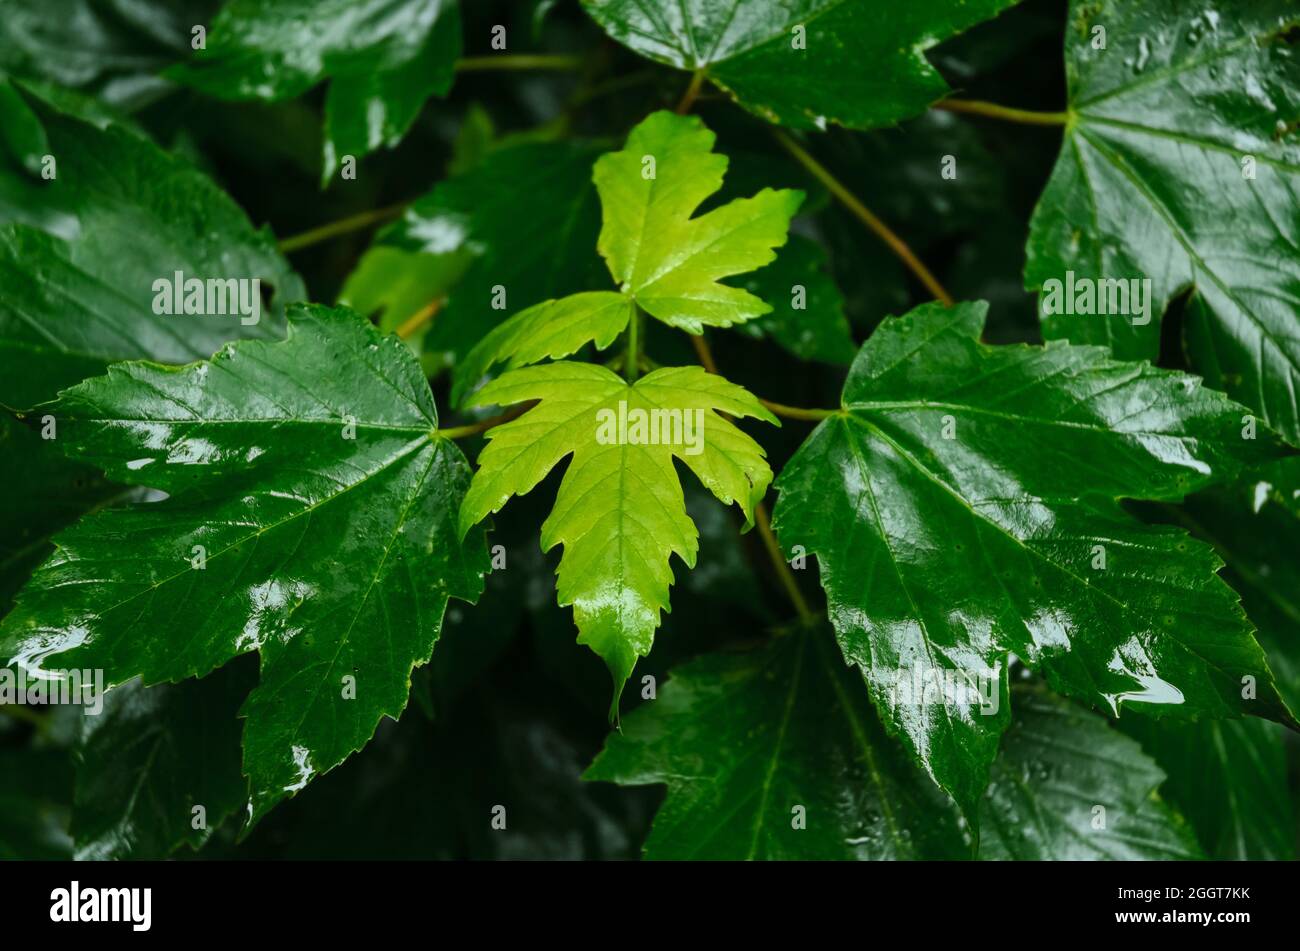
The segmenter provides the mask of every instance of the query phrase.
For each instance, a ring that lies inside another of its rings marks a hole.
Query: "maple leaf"
[[[616,683],[610,716],[615,716],[620,693],[638,658],[648,654],[662,611],[668,609],[672,554],[693,568],[699,535],[688,515],[673,460],[681,460],[723,503],[737,502],[749,522],[772,477],[762,447],[718,413],[778,422],[747,390],[696,367],[659,369],[630,385],[605,367],[567,362],[511,370],[483,388],[473,399],[478,406],[541,401],[518,419],[492,429],[460,512],[461,533],[504,506],[510,497],[528,493],[565,457],[571,456],[552,511],[542,527],[542,548],[565,547],[557,572],[559,604],[573,607],[580,641],[604,658]]]
[[[397,337],[383,337],[352,312],[295,304],[286,341],[232,343],[210,360],[179,368],[130,361],[63,392],[47,411],[59,421],[59,446],[74,459],[103,469],[118,481],[168,491],[167,501],[98,512],[55,537],[56,552],[37,571],[0,627],[0,656],[26,667],[103,668],[109,686],[141,676],[147,685],[204,675],[244,653],[261,653],[261,680],[244,705],[244,768],[251,781],[250,818],[255,819],[366,744],[383,716],[397,717],[407,702],[412,668],[429,661],[449,598],[477,599],[488,558],[481,534],[457,537],[454,517],[469,479],[468,464],[453,443],[439,435],[433,397],[413,355]]]
[[[623,150],[603,155],[594,164],[593,177],[603,210],[603,224],[597,244],[619,292],[594,292],[541,302],[502,323],[475,347],[458,377],[455,400],[496,362],[507,361],[512,365],[568,356],[593,339],[599,348],[607,347],[628,324],[636,307],[669,325],[699,335],[706,326],[728,327],[769,313],[774,308],[747,290],[720,283],[725,278],[761,269],[776,258],[775,249],[786,242],[790,221],[804,198],[798,190],[765,188],[751,198],[737,199],[695,218],[692,213],[721,187],[729,159],[712,151],[716,136],[697,118],[662,111],[651,114],[631,131]]]
[[[1043,670],[1052,687],[1113,713],[1134,705],[1162,715],[1234,717],[1252,713],[1295,725],[1236,596],[1216,573],[1221,561],[1178,529],[1143,524],[1118,507],[1119,498],[1170,500],[1285,452],[1271,432],[1247,439],[1241,425],[1243,408],[1184,374],[1110,359],[1103,348],[1064,345],[991,347],[978,342],[987,304],[931,305],[884,322],[862,348],[845,384],[842,409],[821,422],[782,471],[772,524],[788,552],[797,544],[818,557],[831,617],[847,660],[861,668],[883,719],[973,822],[1008,715],[1007,653]],[[904,686],[938,678],[981,683],[979,697],[964,691],[939,704]]]

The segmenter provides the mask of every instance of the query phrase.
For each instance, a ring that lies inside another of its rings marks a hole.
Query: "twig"
[[[774,568],[802,623],[807,626],[815,617],[798,586],[792,571],[786,561],[771,527],[770,521],[765,505],[760,501],[754,507],[754,520]]]
[[[330,239],[337,236],[366,228],[375,224],[398,216],[404,211],[409,203],[405,202],[371,210],[331,222],[279,241],[278,248],[282,253],[289,253]]]
[[[873,213],[828,170],[809,153],[782,131],[774,128],[773,133],[780,144],[785,148],[853,214],[884,242],[903,262],[930,292],[933,296],[947,306],[952,306],[954,299],[900,237]]]

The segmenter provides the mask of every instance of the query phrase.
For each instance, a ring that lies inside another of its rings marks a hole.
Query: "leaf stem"
[[[405,340],[410,338],[430,324],[445,302],[445,298],[441,297],[432,301],[411,316],[400,325],[394,331],[399,338]]]
[[[759,402],[777,416],[793,419],[809,421],[820,421],[836,414],[837,410],[804,408],[788,406],[759,397]]]
[[[956,99],[946,99],[934,104],[932,108],[948,112],[978,115],[1015,123],[1045,126],[1062,126],[1069,122],[1069,112],[1046,112],[1018,109],[984,101]]]
[[[696,352],[699,361],[706,371],[712,374],[718,374],[718,368],[707,342],[702,333],[689,335],[692,344]]]
[[[705,79],[705,73],[702,69],[698,69],[693,72],[689,85],[674,111],[679,115],[685,115],[691,110],[703,87]]]
[[[758,397],[759,402],[776,415],[788,418],[811,421],[819,421],[836,414],[837,410],[821,409],[810,409],[790,406]],[[690,334],[690,338],[700,362],[707,372],[715,374],[719,372],[710,347],[702,335]]]
[[[779,129],[772,129],[773,133],[779,143],[839,200],[856,217],[861,221],[895,253],[937,300],[949,307],[954,303],[954,299],[900,237],[872,212],[823,165],[789,136]]]
[[[584,61],[582,56],[549,54],[499,54],[470,57],[463,57],[456,62],[455,67],[456,72],[519,71],[535,70],[572,71],[581,68]]]
[[[771,527],[770,519],[764,503],[760,502],[754,506],[754,520],[773,565],[787,595],[791,601],[802,624],[809,625],[815,617],[798,586],[790,566],[786,561]]]
[[[278,249],[283,253],[289,253],[330,239],[337,236],[366,228],[375,224],[399,216],[406,208],[408,203],[404,202],[378,209],[374,209],[332,222],[283,239],[278,242]]]
[[[479,434],[487,430],[511,421],[520,416],[534,405],[534,401],[527,401],[495,416],[486,418],[477,422],[457,427],[444,428],[437,430],[438,434],[447,439],[460,439]]]
[[[624,366],[625,379],[629,385],[634,384],[637,380],[641,364],[641,345],[640,336],[642,317],[640,307],[633,303],[628,326]]]
[[[795,608],[801,623],[807,625],[814,620],[814,615],[803,596],[773,532],[765,505],[760,501],[754,507],[754,521],[778,577],[786,593]],[[760,398],[760,402],[779,415],[788,415],[792,418],[809,419],[820,419],[830,415],[834,411],[814,410],[804,410],[769,402]],[[707,372],[717,374],[717,367],[710,349],[702,334],[689,334],[701,364]]]

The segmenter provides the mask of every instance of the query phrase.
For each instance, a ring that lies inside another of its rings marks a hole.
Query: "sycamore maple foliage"
[[[977,228],[1009,213],[980,204],[995,159],[949,115],[914,118],[1005,54],[940,44],[1016,5],[1013,0],[875,5],[855,0],[692,0],[674,5],[584,0],[565,25],[620,60],[612,77],[579,55],[525,54],[515,65],[587,72],[558,111],[551,86],[522,99],[552,122],[498,136],[488,108],[442,105],[457,73],[488,68],[461,48],[501,50],[496,16],[449,0],[229,1],[192,49],[188,11],[160,21],[143,37],[133,4],[95,23],[98,54],[61,62],[48,19],[0,0],[0,468],[0,656],[10,677],[101,670],[110,689],[98,718],[0,710],[0,857],[157,857],[186,845],[215,854],[362,854],[380,840],[397,856],[644,855],[650,858],[1293,858],[1295,830],[1284,733],[1300,728],[1298,357],[1300,113],[1293,4],[1236,2],[1214,16],[1160,0],[1072,3],[1065,19],[1065,112],[1027,114],[1064,137],[1031,220],[1012,227],[1046,342],[998,316],[1015,304],[957,301],[827,166],[857,167],[869,141],[907,174],[874,195],[926,252],[961,244],[945,280],[983,253]],[[213,178],[236,127],[326,193],[368,209],[279,246]],[[446,176],[394,212],[379,206],[380,162],[395,162],[449,115],[464,115]],[[1053,311],[1046,295],[1067,274],[1084,281],[1150,279],[1153,321]],[[259,317],[158,312],[158,280],[256,283]],[[347,260],[299,275],[284,256],[392,218]],[[638,55],[660,88],[574,135],[575,115],[635,85]],[[154,108],[172,95],[212,104],[207,126]],[[888,238],[919,282],[890,277],[891,257],[839,204]],[[353,814],[356,839],[317,850],[313,831]],[[489,810],[503,801],[524,831],[497,838]],[[996,116],[1009,110],[956,100],[947,108]],[[910,119],[914,136],[869,131]],[[278,127],[314,131],[286,144]],[[529,24],[544,35],[550,3]]]

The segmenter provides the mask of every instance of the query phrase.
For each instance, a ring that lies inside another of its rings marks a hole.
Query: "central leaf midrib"
[[[752,832],[751,842],[746,858],[752,860],[756,857],[771,789],[784,744],[789,723],[798,693],[806,647],[807,636],[799,646],[790,677],[790,687],[774,743],[771,757],[761,787]]]
[[[417,484],[410,494],[407,504],[394,524],[394,528],[379,560],[365,592],[360,598],[347,628],[339,639],[334,654],[329,661],[328,670],[333,671],[344,646],[348,643],[356,623],[366,605],[400,533],[416,503],[422,496],[424,485],[437,460],[437,446],[434,452],[429,453],[429,461]],[[291,734],[291,741],[296,740],[325,682],[325,675],[317,679],[317,683],[308,700],[302,704],[302,715]],[[376,716],[376,721],[384,715],[382,710]],[[416,623],[421,623],[418,617]]]

